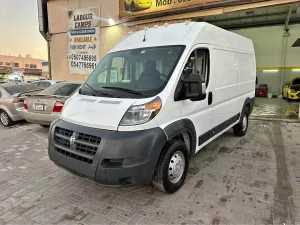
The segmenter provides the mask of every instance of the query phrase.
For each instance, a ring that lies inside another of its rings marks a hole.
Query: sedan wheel
[[[0,114],[0,120],[3,126],[7,127],[13,124],[12,123],[12,122],[10,118],[6,112],[5,111],[1,111]]]

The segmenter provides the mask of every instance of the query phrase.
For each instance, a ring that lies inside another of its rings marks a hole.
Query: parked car
[[[34,85],[26,83],[3,83],[1,84],[0,85],[0,121],[2,125],[6,127],[11,126],[14,122],[19,121],[24,119],[22,112],[24,108],[24,95],[28,93],[37,93],[41,91],[42,90],[38,87]]]
[[[51,124],[49,136],[48,153],[51,160],[61,167],[73,173],[105,185],[119,187],[152,183],[159,190],[169,193],[177,191],[185,182],[191,156],[199,152],[203,147],[228,130],[233,128],[235,135],[241,137],[247,133],[249,117],[254,105],[256,76],[256,66],[253,42],[246,38],[206,23],[187,22],[151,28],[145,32],[139,31],[129,35],[115,46],[103,59],[81,87],[66,103],[60,117]]]
[[[125,2],[125,11],[129,11],[134,12],[148,9],[150,8],[152,4],[152,0],[124,0]]]
[[[287,99],[288,101],[293,100],[299,100],[300,98],[300,77],[295,77],[295,78],[290,81],[291,82],[286,83],[283,89],[283,93],[282,94],[284,99]]]
[[[41,81],[36,81],[30,82],[33,84],[37,86],[43,90],[57,83],[62,82],[63,81],[48,80],[39,80]]]
[[[34,95],[27,96],[25,100],[24,107],[23,115],[26,121],[33,123],[38,124],[45,127],[49,126],[54,120],[58,118],[60,114],[65,102],[74,92],[74,91],[78,89],[81,83],[77,82],[59,82],[44,90],[38,94]]]

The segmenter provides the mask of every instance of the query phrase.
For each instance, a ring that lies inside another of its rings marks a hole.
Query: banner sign
[[[73,11],[69,11],[69,27],[70,29],[68,33],[69,43],[68,55],[69,67],[69,74],[84,75],[88,75],[94,70],[97,65],[99,61],[100,43],[100,8],[90,8],[86,9],[81,9]]]
[[[68,11],[69,23],[69,30],[80,29],[86,29],[94,27],[99,27],[100,25],[100,8],[98,7],[94,8],[88,8],[80,9],[72,11]]]
[[[26,67],[23,73],[26,74],[30,74],[41,75],[42,74],[42,70],[40,69],[28,69]],[[19,70],[18,72],[20,72]]]
[[[199,6],[202,6],[206,4],[225,1],[223,0],[119,0],[120,16],[121,17],[127,17],[145,15],[155,12],[160,12],[178,9],[183,8]]]

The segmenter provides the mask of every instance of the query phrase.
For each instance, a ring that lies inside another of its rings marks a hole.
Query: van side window
[[[206,87],[208,86],[209,80],[209,53],[208,49],[197,49],[196,52],[196,73],[199,74],[204,75],[205,79]]]
[[[206,84],[206,86],[208,86],[209,78],[209,53],[208,49],[196,49],[196,50],[192,52],[183,70],[183,78],[187,78],[190,74],[194,73],[195,74],[204,75]]]
[[[195,73],[196,73],[196,55],[194,50],[189,57],[185,66],[183,70],[183,77],[184,79],[188,78],[190,74]]]

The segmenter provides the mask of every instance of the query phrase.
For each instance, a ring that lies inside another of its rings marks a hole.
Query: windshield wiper
[[[120,91],[125,92],[136,95],[144,95],[142,92],[133,90],[131,89],[124,88],[118,87],[101,87],[104,89],[111,89]]]
[[[101,97],[100,95],[108,96],[109,97],[113,97],[113,95],[106,93],[102,93],[104,92],[97,91],[90,86],[89,84],[85,83],[83,84],[86,85],[93,91],[96,96]],[[81,93],[81,88],[80,91]]]

